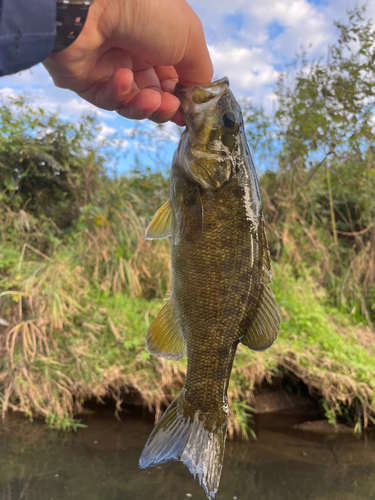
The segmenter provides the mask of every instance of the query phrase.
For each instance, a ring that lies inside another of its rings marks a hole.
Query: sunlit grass
[[[77,265],[77,246],[69,253],[66,249],[45,259],[40,257],[30,260],[12,253],[7,268],[8,284],[1,297],[1,311],[11,322],[2,335],[2,355],[0,362],[1,405],[3,413],[9,408],[31,415],[43,416],[50,426],[64,429],[78,427],[74,417],[80,412],[86,399],[114,398],[119,412],[125,392],[138,391],[145,407],[158,416],[183,384],[187,361],[171,362],[150,355],[145,348],[145,332],[163,304],[163,299],[148,300],[135,296],[129,282],[124,282],[126,293],[113,293],[112,286],[98,286],[82,266]],[[278,339],[269,350],[257,354],[240,345],[236,356],[228,393],[231,410],[229,435],[248,433],[248,413],[254,388],[265,380],[272,384],[289,377],[296,377],[305,383],[313,397],[321,399],[328,418],[332,421],[343,415],[343,408],[347,408],[346,420],[365,426],[374,415],[375,403],[375,352],[361,345],[352,325],[340,313],[324,304],[325,292],[307,276],[296,279],[289,267],[274,265],[274,291],[281,311],[282,321]],[[161,273],[168,273],[168,252],[157,265],[166,267]],[[162,286],[157,293],[162,295]]]

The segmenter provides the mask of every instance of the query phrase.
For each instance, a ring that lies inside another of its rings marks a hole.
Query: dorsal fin
[[[169,359],[175,360],[183,358],[186,355],[185,350],[186,350],[185,343],[182,333],[177,323],[173,305],[172,299],[168,299],[167,303],[164,306],[159,312],[157,316],[149,328],[146,335],[146,341],[147,349],[151,354]]]

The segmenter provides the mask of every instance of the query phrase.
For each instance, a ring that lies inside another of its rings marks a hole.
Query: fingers
[[[126,118],[140,120],[148,118],[157,123],[163,123],[169,121],[176,113],[180,104],[178,99],[174,96],[164,92],[150,89],[142,89],[137,92],[133,98],[129,101],[120,105],[117,110],[117,113]]]
[[[122,104],[118,107],[116,111],[122,116],[126,118],[131,119],[142,120],[147,118],[155,112],[160,107],[161,103],[161,94],[156,91],[148,89],[144,89],[137,92],[133,98],[128,102]]]
[[[144,1],[138,0],[131,2],[122,2],[121,5],[124,10],[117,28],[119,40],[126,36],[124,48],[138,58],[147,61],[153,66],[174,66],[181,84],[190,87],[197,85],[202,85],[210,82],[213,74],[212,64],[207,47],[202,25],[198,17],[186,0],[153,0]],[[129,24],[128,19],[137,20]]]
[[[170,92],[168,93],[174,94],[175,86],[178,82],[179,78],[177,72],[173,66],[156,66],[155,71],[159,81],[161,89],[165,92]]]
[[[172,119],[177,113],[180,104],[178,99],[168,93],[160,92],[148,89],[143,89],[137,93],[135,97],[129,102],[120,106],[117,110],[118,113],[125,118],[141,120],[147,118],[157,123],[164,123]],[[183,119],[181,124],[182,126],[184,124]],[[180,118],[179,123],[181,122]]]
[[[152,121],[159,123],[164,123],[170,120],[174,117],[178,110],[180,106],[180,102],[177,97],[174,96],[167,92],[161,92],[161,103],[158,109],[148,117]]]
[[[188,87],[205,84],[211,81],[213,70],[200,20],[189,5],[186,0],[155,0],[119,1],[96,0],[90,9],[89,14],[81,34],[75,42],[61,53],[50,56],[45,63],[55,83],[61,87],[71,89],[83,98],[101,108],[108,110],[117,110],[119,114],[128,118],[139,119],[149,118],[159,124],[171,119],[180,125],[185,124],[178,109],[180,103],[173,93],[177,80],[184,86]]]
[[[134,82],[133,73],[130,69],[122,68],[113,73],[113,74],[108,80],[108,81],[97,84],[88,91],[84,96],[88,101],[89,99],[87,94],[92,94],[92,101],[97,107],[108,110],[115,110],[124,103],[131,100],[138,90],[138,89]]]
[[[190,9],[190,27],[184,54],[181,60],[174,65],[179,78],[179,83],[185,87],[190,87],[203,85],[211,82],[213,75],[213,65],[208,50],[201,21],[190,6],[187,7]]]
[[[80,95],[87,100],[94,103],[98,107],[108,110],[116,110],[120,115],[129,119],[133,119],[140,120],[148,118],[157,123],[163,123],[170,120],[176,113],[180,104],[178,98],[168,92],[163,91],[161,87],[174,89],[174,85],[169,82],[161,82],[153,68],[140,71],[134,74],[130,69],[122,68],[114,72],[112,76],[106,81],[97,83]]]
[[[185,121],[182,116],[182,114],[180,108],[179,108],[176,113],[170,120],[171,121],[175,123],[179,126],[184,126],[186,125]]]

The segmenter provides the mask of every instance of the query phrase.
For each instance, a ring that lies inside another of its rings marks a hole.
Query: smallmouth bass
[[[279,325],[279,313],[271,288],[271,265],[256,171],[246,139],[241,110],[230,89],[228,79],[224,78],[204,86],[189,89],[176,85],[176,95],[180,99],[183,116],[187,125],[174,156],[170,175],[170,200],[159,209],[146,231],[146,239],[171,237],[172,290],[171,296],[147,331],[146,342],[149,353],[169,359],[179,359],[187,355],[187,373],[184,388],[167,409],[153,430],[140,457],[139,466],[144,468],[174,460],[182,461],[198,480],[208,500],[215,498],[220,482],[228,418],[227,390],[235,352],[239,342],[254,350],[263,350],[271,346],[277,336]]]

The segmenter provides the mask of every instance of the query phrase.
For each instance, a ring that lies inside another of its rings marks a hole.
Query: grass
[[[31,417],[42,416],[51,427],[66,429],[79,425],[75,418],[88,398],[114,398],[119,413],[125,392],[136,392],[156,418],[183,384],[186,364],[151,357],[145,349],[145,333],[171,287],[168,241],[144,241],[145,228],[158,207],[169,198],[168,180],[165,175],[138,168],[120,178],[106,170],[107,161],[114,165],[117,153],[110,144],[118,141],[98,141],[99,128],[93,117],[84,117],[74,124],[46,114],[23,98],[0,102],[1,147],[0,192],[0,405],[3,415],[10,408]],[[346,145],[339,137],[320,135],[320,146],[310,142],[317,129],[311,116],[332,125],[330,109],[310,108],[303,90],[315,92],[315,73],[309,86],[306,72],[303,79],[298,78],[293,92],[279,86],[278,99],[280,113],[271,121],[250,106],[244,108],[247,133],[256,151],[259,141],[274,150],[276,136],[281,147],[272,157],[278,171],[266,171],[259,177],[271,253],[274,260],[274,290],[283,318],[277,343],[264,353],[253,353],[239,346],[229,387],[231,408],[229,434],[247,434],[254,389],[264,382],[296,388],[302,382],[321,403],[331,423],[341,419],[352,423],[358,433],[374,418],[375,226],[373,129],[359,107],[356,113],[365,128]],[[155,162],[162,164],[159,143],[149,136]],[[318,153],[329,146],[329,161],[324,168]],[[341,94],[335,105],[341,110],[348,93]],[[372,26],[363,26],[364,39],[372,33]],[[355,68],[355,60],[350,59],[349,66]]]
[[[145,332],[163,304],[163,300],[138,298],[130,281],[126,293],[113,293],[113,286],[96,286],[95,279],[89,279],[84,267],[77,264],[77,256],[64,250],[48,257],[24,247],[20,255],[4,247],[2,251],[8,258],[8,265],[4,267],[0,308],[9,326],[0,326],[0,404],[3,415],[9,409],[21,412],[29,417],[42,416],[49,426],[61,429],[75,428],[80,425],[75,419],[86,400],[95,398],[99,401],[109,397],[116,401],[116,412],[121,411],[124,393],[137,391],[145,408],[155,413],[156,419],[182,386],[186,368],[186,361],[172,362],[150,356],[145,347]],[[276,343],[267,351],[258,354],[239,345],[234,365],[228,393],[231,408],[229,430],[230,438],[235,434],[246,435],[250,407],[255,387],[266,381],[272,384],[286,379],[303,381],[312,396],[320,399],[330,421],[342,418],[355,424],[357,432],[375,417],[375,359],[371,336],[361,343],[361,330],[349,323],[345,316],[325,304],[325,294],[308,275],[295,278],[291,269],[286,266],[274,265],[274,290],[282,315],[281,329]],[[116,275],[116,266],[112,267],[111,277]],[[96,269],[99,274],[101,263],[100,258]],[[137,277],[137,265],[132,269]],[[156,285],[151,281],[151,290]]]

